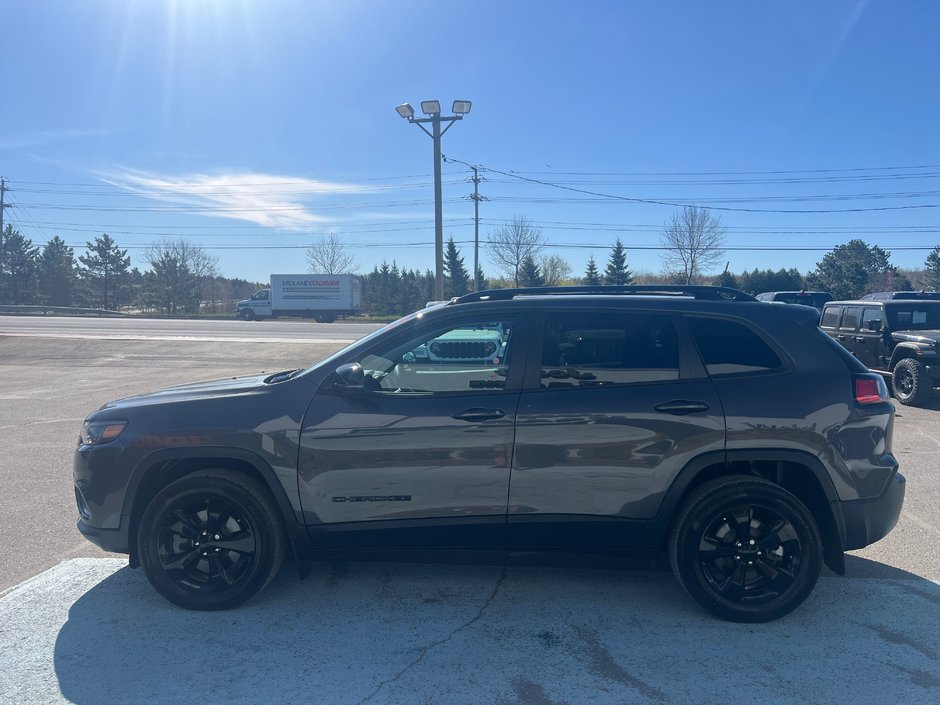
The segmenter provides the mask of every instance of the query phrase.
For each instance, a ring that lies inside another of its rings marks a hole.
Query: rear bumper
[[[906,481],[902,474],[895,472],[881,495],[874,498],[862,500],[832,502],[832,508],[842,536],[844,550],[852,550],[862,548],[876,542],[888,534],[895,526],[900,516],[905,495]]]

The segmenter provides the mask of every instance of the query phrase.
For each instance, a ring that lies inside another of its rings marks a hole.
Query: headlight
[[[79,441],[79,445],[95,445],[109,442],[117,438],[123,431],[127,425],[127,421],[85,421],[82,428]]]

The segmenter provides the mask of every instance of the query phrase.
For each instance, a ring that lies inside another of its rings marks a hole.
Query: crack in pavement
[[[407,672],[419,664],[428,654],[431,650],[449,641],[460,632],[477,622],[493,601],[506,577],[507,567],[504,563],[499,577],[491,593],[479,609],[475,616],[450,632],[446,637],[434,641],[422,648],[417,657],[393,676],[383,681],[368,695],[356,703],[356,705],[363,705],[371,700],[386,686],[400,679]]]

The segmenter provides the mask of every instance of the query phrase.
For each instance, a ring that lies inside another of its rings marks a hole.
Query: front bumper
[[[905,495],[906,481],[901,473],[895,472],[880,496],[871,499],[832,502],[833,514],[838,524],[842,537],[844,550],[860,549],[876,542],[888,534],[895,526],[900,516]]]
[[[122,528],[116,529],[103,529],[91,526],[87,524],[80,518],[77,523],[77,528],[84,537],[92,543],[106,551],[117,553],[129,553],[129,545],[126,529]]]

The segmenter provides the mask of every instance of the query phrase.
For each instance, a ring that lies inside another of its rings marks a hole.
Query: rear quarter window
[[[774,350],[753,330],[739,322],[721,318],[687,317],[688,323],[709,375],[722,375],[765,372],[783,368],[783,362]]]

